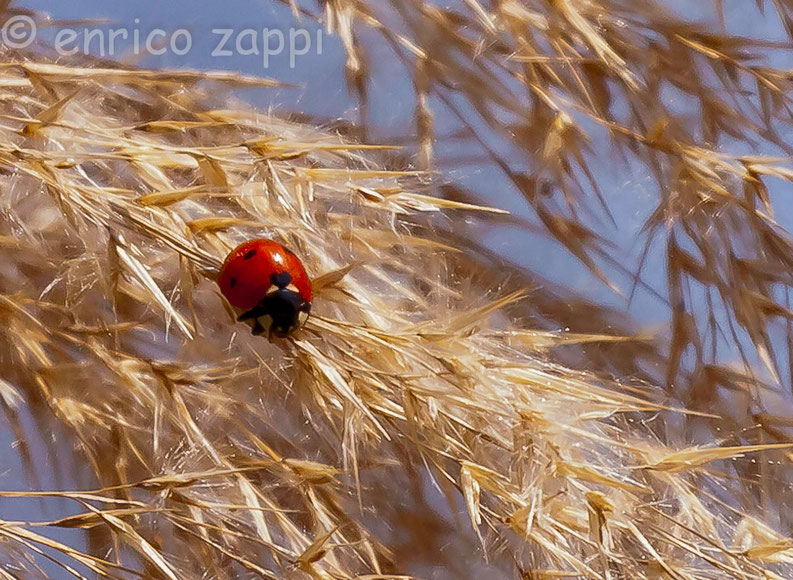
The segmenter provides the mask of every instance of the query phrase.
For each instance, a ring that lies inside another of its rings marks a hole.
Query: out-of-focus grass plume
[[[335,0],[316,13],[346,42],[348,79],[366,111],[368,66],[355,34],[373,29],[414,72],[419,167],[433,166],[433,106],[451,110],[529,204],[542,228],[606,283],[614,285],[599,263],[621,263],[616,250],[584,219],[593,198],[606,207],[620,198],[599,190],[588,130],[610,143],[612,156],[646,168],[659,185],[658,208],[646,225],[647,243],[666,248],[672,321],[670,342],[632,335],[627,318],[500,262],[491,250],[460,234],[453,224],[468,215],[495,228],[510,218],[482,206],[477,193],[447,186],[439,197],[429,174],[413,171],[400,152],[268,115],[217,97],[239,87],[274,83],[230,74],[140,71],[99,63],[53,62],[44,46],[27,53],[4,51],[0,68],[0,400],[6,429],[14,430],[31,491],[1,493],[4,501],[72,502],[72,515],[50,521],[0,521],[0,577],[315,578],[391,578],[411,573],[441,578],[776,579],[793,577],[790,501],[790,417],[762,410],[786,379],[775,344],[790,345],[791,314],[787,304],[793,245],[775,222],[765,180],[793,178],[781,135],[789,131],[791,74],[763,63],[776,45],[722,34],[680,19],[655,2],[565,0],[481,3],[470,0],[451,10],[422,1],[384,4]],[[237,242],[262,234],[280,240],[302,257],[315,282],[314,316],[295,338],[270,344],[237,323],[212,281],[220,261]],[[39,491],[37,481],[46,468],[86,483],[85,489]],[[697,102],[695,118],[668,109],[661,92],[673,88]],[[56,527],[85,529],[85,545],[67,546],[50,533]],[[718,359],[716,345],[729,342],[744,355],[743,367]],[[491,136],[522,152],[525,168],[502,156]],[[33,457],[27,444],[34,432],[48,444],[48,458]],[[779,0],[767,5],[789,25],[793,6]],[[690,298],[697,288],[708,298],[705,311],[695,311]],[[755,152],[773,147],[780,156],[764,158]],[[574,321],[574,333],[554,332]]]

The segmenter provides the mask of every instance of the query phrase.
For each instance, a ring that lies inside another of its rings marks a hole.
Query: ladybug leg
[[[264,334],[265,333],[265,329],[261,324],[258,318],[256,318],[252,328],[252,334],[255,336],[260,336]]]
[[[238,322],[242,322],[253,319],[257,319],[262,315],[266,314],[265,309],[261,306],[257,306],[239,315],[237,319]]]
[[[251,320],[253,321],[252,332],[253,335],[260,336],[266,334],[271,335],[272,318],[267,307],[259,305],[243,313],[238,317],[238,321],[242,322]]]

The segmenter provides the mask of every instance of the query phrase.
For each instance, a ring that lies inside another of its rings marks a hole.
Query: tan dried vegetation
[[[792,241],[775,220],[767,179],[793,180],[784,134],[789,134],[791,74],[765,62],[788,45],[734,36],[678,17],[658,1],[583,0],[465,1],[453,10],[419,0],[387,4],[333,0],[320,9],[294,4],[295,13],[324,20],[347,47],[347,80],[366,111],[370,66],[357,35],[372,30],[414,74],[418,167],[432,168],[436,143],[433,119],[440,109],[457,117],[463,133],[527,200],[541,227],[608,285],[621,260],[618,250],[583,217],[594,198],[607,211],[621,196],[599,188],[593,138],[610,144],[608,155],[653,176],[659,201],[644,230],[645,247],[666,249],[671,323],[669,341],[635,335],[626,317],[500,262],[492,251],[454,229],[455,219],[470,216],[491,228],[514,222],[481,204],[476,192],[447,184],[440,197],[428,174],[412,170],[402,153],[218,100],[238,87],[274,83],[228,74],[141,71],[102,63],[54,63],[45,47],[3,54],[0,66],[0,317],[0,398],[5,428],[14,431],[30,491],[3,491],[1,501],[59,505],[71,515],[48,521],[0,521],[0,578],[396,578],[401,576],[643,579],[777,579],[793,577],[790,501],[790,416],[765,410],[768,397],[784,398],[793,319],[786,296],[793,264]],[[220,260],[234,244],[255,234],[279,238],[302,256],[315,280],[315,314],[296,337],[271,344],[239,325],[211,282]],[[793,2],[756,2],[747,8],[780,19],[793,34]],[[38,490],[46,469],[67,473],[86,488]],[[692,114],[674,110],[662,93],[673,89],[695,103]],[[84,529],[85,542],[67,546],[56,528]],[[716,345],[729,343],[743,356],[722,361]],[[496,138],[521,154],[523,166],[492,144]],[[45,441],[47,461],[32,452],[33,434]],[[695,290],[707,297],[705,310],[692,305]]]

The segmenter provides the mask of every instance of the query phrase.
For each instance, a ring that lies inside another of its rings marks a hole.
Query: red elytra
[[[246,310],[256,307],[273,286],[271,279],[272,274],[288,273],[292,278],[291,282],[304,300],[311,303],[312,297],[310,280],[299,258],[276,241],[265,239],[253,239],[238,246],[229,254],[221,267],[217,282],[223,294],[233,306]]]
[[[238,246],[227,256],[220,270],[217,282],[222,293],[231,305],[246,311],[240,316],[240,320],[255,320],[254,333],[274,332],[278,334],[287,334],[295,329],[308,315],[312,298],[310,279],[298,257],[278,243],[267,239],[252,239]]]

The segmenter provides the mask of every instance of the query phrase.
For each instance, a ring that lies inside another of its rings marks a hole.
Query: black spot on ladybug
[[[287,272],[277,273],[271,274],[270,279],[271,283],[276,286],[280,289],[286,288],[292,281],[292,276]]]
[[[244,260],[248,260],[252,258],[256,255],[257,251],[257,250],[254,249],[249,251],[244,255]]]
[[[232,277],[230,280],[230,287],[233,288],[237,285],[236,284],[237,281],[235,277]]]

